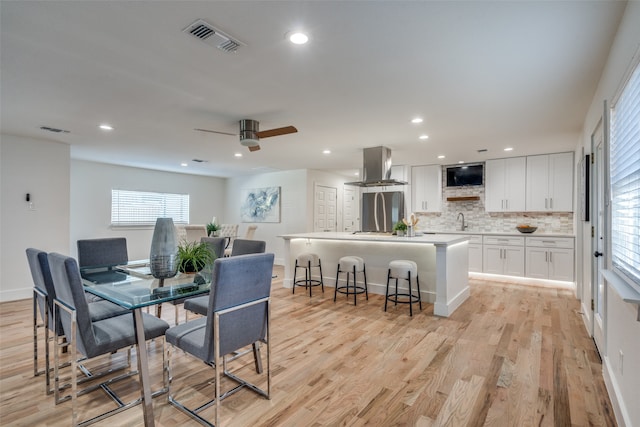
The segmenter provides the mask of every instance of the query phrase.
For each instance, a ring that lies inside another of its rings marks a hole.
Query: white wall
[[[3,134],[0,138],[0,301],[31,298],[33,285],[25,253],[26,248],[33,247],[50,252],[68,253],[70,239],[69,228],[69,175],[70,150],[68,145],[46,140],[27,138]],[[33,203],[32,208],[25,199],[28,192]]]
[[[280,207],[281,211],[280,222],[276,223],[255,223],[257,227],[254,238],[266,241],[266,251],[275,253],[275,264],[284,264],[284,240],[278,236],[284,234],[296,233],[308,231],[308,218],[313,215],[308,202],[309,182],[306,170],[294,170],[231,178],[227,179],[227,195],[225,204],[226,208],[224,216],[227,223],[240,223],[239,236],[243,236],[249,223],[241,223],[240,209],[243,201],[243,190],[279,186],[281,191],[280,196]]]
[[[640,407],[637,403],[640,390],[640,323],[637,319],[638,307],[624,302],[610,286],[606,288],[606,311],[605,326],[606,342],[604,352],[604,374],[608,390],[615,409],[618,423],[622,426],[640,426]],[[582,144],[586,153],[591,153],[591,144],[590,137],[603,113],[603,101],[611,102],[619,89],[635,55],[640,50],[640,1],[629,1],[601,79],[584,122]],[[582,262],[590,266],[592,250],[589,237],[583,232],[584,249]],[[624,366],[620,366],[620,351],[624,356]]]
[[[205,224],[211,221],[213,216],[217,217],[219,222],[224,222],[224,216],[226,188],[226,179],[157,171],[74,160],[71,163],[71,221],[70,236],[71,246],[68,251],[73,257],[77,256],[76,240],[81,239],[107,237],[126,237],[129,260],[148,258],[153,231],[153,227],[139,228],[122,227],[112,228],[110,224],[111,204],[111,189],[119,189],[190,194],[190,224]]]

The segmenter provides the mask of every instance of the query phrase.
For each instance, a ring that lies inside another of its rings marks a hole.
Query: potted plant
[[[394,225],[393,230],[395,232],[397,236],[402,237],[405,235],[407,228],[407,224],[402,221],[399,221]]]
[[[206,225],[207,235],[211,237],[212,236],[216,236],[219,229],[220,229],[220,225],[214,222],[211,222]]]
[[[193,273],[198,272],[203,269],[206,265],[213,263],[215,257],[209,249],[207,243],[201,242],[192,242],[182,241],[178,247],[178,271],[186,273]]]

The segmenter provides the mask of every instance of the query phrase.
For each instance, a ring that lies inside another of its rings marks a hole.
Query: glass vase
[[[170,278],[176,275],[178,262],[178,245],[176,232],[172,218],[157,218],[152,239],[149,259],[150,265],[150,270],[153,277],[160,279]]]

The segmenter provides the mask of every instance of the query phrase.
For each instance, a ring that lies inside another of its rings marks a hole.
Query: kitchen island
[[[324,284],[330,287],[335,285],[335,276],[339,259],[344,256],[354,255],[363,258],[366,265],[368,292],[385,295],[388,267],[389,261],[401,259],[411,260],[417,262],[422,300],[426,302],[434,303],[434,315],[447,317],[469,297],[468,277],[468,236],[449,234],[426,234],[413,237],[401,237],[380,233],[322,232],[309,233],[290,234],[279,236],[285,240],[285,268],[284,287],[292,287],[296,257],[302,252],[313,252],[319,255],[322,265]],[[406,292],[406,280],[398,286]],[[301,269],[299,274],[305,275]]]

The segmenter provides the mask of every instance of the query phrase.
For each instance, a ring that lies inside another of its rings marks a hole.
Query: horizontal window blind
[[[111,218],[111,226],[139,226],[154,225],[158,217],[168,218],[172,218],[175,224],[189,224],[189,194],[182,194],[162,193],[112,189]]]
[[[640,66],[637,66],[612,109],[611,120],[610,161],[611,209],[611,238],[613,267],[623,274],[640,289]]]

